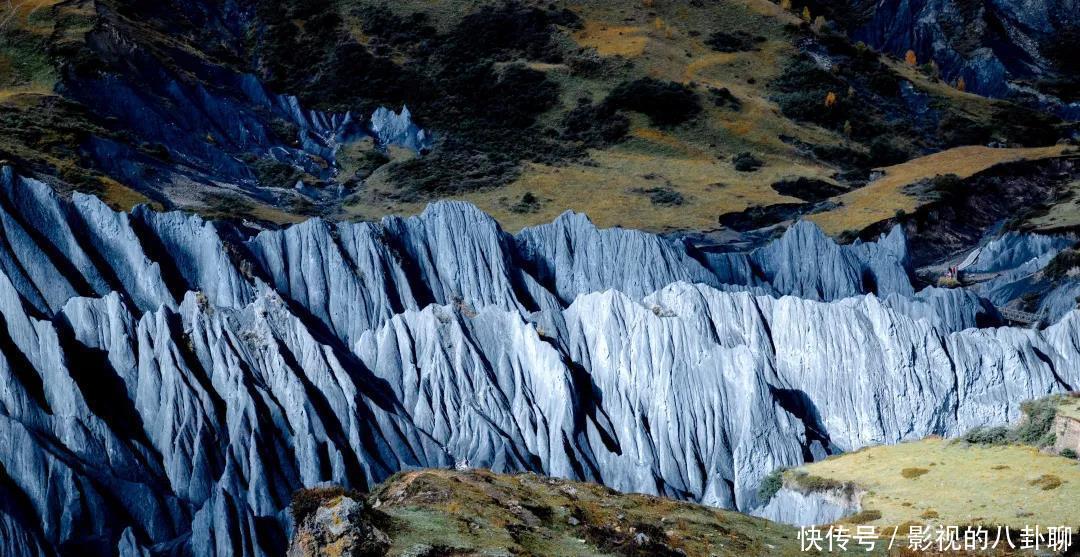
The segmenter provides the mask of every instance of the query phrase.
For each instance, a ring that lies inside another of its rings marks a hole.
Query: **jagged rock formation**
[[[433,140],[430,134],[413,123],[411,113],[407,106],[403,106],[400,112],[396,113],[388,108],[381,107],[375,110],[370,119],[370,132],[377,138],[379,145],[396,145],[408,148],[418,153],[431,149],[433,145]]]
[[[1073,119],[1080,115],[1080,105],[1073,99],[1058,99],[1040,93],[1021,82],[1075,76],[1076,66],[1067,53],[1075,47],[1080,27],[1080,11],[1073,0],[992,0],[988,2],[968,2],[960,0],[889,0],[882,2],[855,0],[843,8],[853,38],[901,56],[909,49],[913,49],[920,61],[935,61],[947,81],[954,82],[962,76],[968,89],[986,95],[1000,97],[1018,93],[1031,96]]]
[[[378,223],[330,223],[316,219],[281,230],[258,233],[180,213],[115,213],[91,196],[61,200],[45,185],[4,171],[0,177],[0,439],[0,531],[5,555],[161,553],[280,555],[290,524],[283,510],[293,489],[328,481],[365,489],[400,469],[467,463],[500,471],[529,470],[745,510],[757,508],[756,486],[768,471],[841,450],[934,434],[949,435],[1016,417],[1020,401],[1080,384],[1080,314],[1072,313],[1044,331],[968,328],[984,310],[971,293],[911,292],[899,229],[877,242],[840,248],[806,223],[752,254],[702,254],[679,242],[625,229],[597,230],[582,216],[569,214],[513,237],[469,204],[437,203],[415,218],[386,218]],[[873,285],[885,298],[860,294]]]
[[[1073,275],[1052,279],[1043,272],[1047,266],[1061,251],[1074,245],[1076,241],[1075,235],[1045,235],[1033,233],[1007,232],[971,252],[961,264],[963,272],[992,277],[985,282],[973,286],[972,290],[996,306],[1008,306],[1023,305],[1049,323],[1055,322],[1077,307],[1077,297],[1080,293],[1080,282]]]
[[[779,490],[765,506],[755,511],[755,515],[775,521],[800,526],[830,524],[859,511],[858,500],[843,494],[810,491],[804,492],[785,486]]]

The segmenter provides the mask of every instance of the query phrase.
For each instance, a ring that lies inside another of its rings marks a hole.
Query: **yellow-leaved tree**
[[[910,66],[917,66],[917,57],[914,51],[909,49],[905,55],[905,62]]]

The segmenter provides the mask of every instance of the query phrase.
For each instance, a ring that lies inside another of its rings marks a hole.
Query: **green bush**
[[[735,170],[742,172],[751,172],[756,171],[762,167],[764,163],[750,152],[741,152],[733,157],[733,163]]]
[[[1079,457],[1075,449],[1067,448],[1060,451],[1059,455],[1063,457],[1075,460]]]
[[[850,524],[866,524],[878,520],[882,518],[882,512],[875,510],[870,509],[866,510],[863,510],[842,520],[842,522]]]
[[[937,175],[930,180],[930,184],[932,192],[938,199],[949,202],[958,200],[963,198],[966,193],[966,189],[963,181],[955,174]]]
[[[811,475],[804,471],[796,471],[792,478],[796,486],[801,489],[809,492],[832,491],[841,491],[849,493],[854,491],[854,485],[849,483],[842,482],[828,478]]]
[[[629,120],[625,115],[614,110],[609,106],[603,103],[596,105],[591,104],[588,98],[580,98],[576,107],[572,109],[564,116],[561,127],[562,139],[581,142],[585,147],[601,147],[618,142],[624,138],[629,129]]]
[[[510,207],[510,211],[518,214],[535,213],[541,208],[541,201],[531,192],[527,192],[520,198],[521,199]]]
[[[764,477],[759,485],[757,494],[762,505],[767,504],[783,486],[783,474],[788,468],[779,468],[774,470]]]
[[[608,107],[642,113],[649,117],[651,124],[666,127],[680,124],[699,114],[703,110],[697,94],[693,90],[681,83],[661,81],[653,78],[643,78],[630,82],[625,82],[617,86],[606,98],[605,103]]]
[[[962,439],[968,443],[980,445],[1001,445],[1008,444],[1011,439],[1011,432],[1006,426],[998,426],[989,428],[979,427],[972,429],[962,436]]]
[[[714,31],[704,42],[715,51],[728,53],[758,50],[755,45],[766,41],[767,39],[762,36],[754,36],[742,31],[736,31],[733,33],[729,33],[721,31]]]
[[[1053,444],[1054,433],[1051,431],[1057,411],[1057,400],[1051,398],[1024,402],[1021,407],[1027,419],[1014,431],[1014,438],[1020,443],[1041,447]]]
[[[685,197],[680,193],[669,187],[664,187],[642,188],[634,189],[633,192],[648,196],[652,204],[660,206],[681,206],[685,201]]]

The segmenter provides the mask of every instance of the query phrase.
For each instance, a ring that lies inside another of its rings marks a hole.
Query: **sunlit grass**
[[[942,175],[953,174],[961,178],[966,178],[999,164],[1024,160],[1038,160],[1062,155],[1068,147],[1060,145],[1056,146],[1033,148],[993,148],[981,146],[964,146],[946,150],[882,169],[885,175],[865,186],[835,198],[841,205],[834,210],[810,216],[828,234],[838,234],[846,230],[858,230],[875,223],[893,217],[897,210],[912,212],[927,201],[918,199],[916,194],[905,191],[905,187],[920,181]]]
[[[871,523],[880,526],[892,526],[913,522],[952,525],[979,524],[1019,527],[1037,524],[1045,526],[1080,526],[1080,506],[1076,503],[1080,490],[1080,468],[1074,460],[1043,453],[1032,447],[1016,445],[996,446],[976,446],[934,438],[920,441],[868,448],[815,463],[799,468],[812,476],[843,482],[852,482],[867,492],[861,499],[862,508],[881,512],[881,517]]]

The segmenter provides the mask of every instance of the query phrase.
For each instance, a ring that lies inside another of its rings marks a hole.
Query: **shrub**
[[[878,520],[882,518],[882,512],[875,510],[863,510],[842,520],[843,522],[850,524],[866,524]]]
[[[535,213],[540,209],[541,203],[539,199],[531,192],[526,192],[519,201],[510,207],[511,212],[522,214],[527,213]]]
[[[737,111],[741,109],[742,105],[741,101],[731,93],[729,89],[723,87],[719,88],[711,87],[709,91],[713,104],[718,107],[723,108],[729,108]]]
[[[629,121],[627,117],[604,104],[596,105],[591,104],[587,98],[580,98],[576,107],[570,110],[563,118],[561,132],[563,139],[571,141],[578,141],[589,147],[600,147],[620,141],[629,130]]]
[[[963,198],[966,192],[963,180],[954,174],[937,175],[929,181],[933,194],[940,200],[951,202]]]
[[[1055,489],[1062,485],[1062,480],[1058,476],[1051,474],[1043,474],[1038,478],[1029,482],[1029,485],[1040,487],[1043,491],[1047,491]]]
[[[929,472],[929,470],[925,468],[915,467],[909,467],[901,470],[901,476],[907,479],[916,479]]]
[[[762,167],[764,163],[750,152],[741,152],[733,157],[733,163],[735,170],[742,172],[751,172],[756,171]]]
[[[1024,402],[1021,407],[1027,419],[1015,430],[1014,437],[1018,442],[1039,447],[1045,446],[1053,443],[1052,425],[1057,412],[1056,407],[1057,401],[1053,399],[1042,399]]]
[[[680,206],[686,201],[683,195],[669,187],[654,187],[652,188],[639,188],[631,191],[635,193],[643,194],[648,196],[652,204],[662,206]]]
[[[854,492],[854,484],[841,482],[837,480],[811,475],[804,471],[796,471],[792,478],[796,486],[801,489],[809,492],[832,491]]]
[[[1075,450],[1070,448],[1067,448],[1060,451],[1059,455],[1066,458],[1072,459],[1074,460],[1078,458],[1078,454]]]
[[[888,166],[909,160],[910,154],[904,149],[885,137],[876,137],[869,143],[869,155],[870,161],[873,166]]]
[[[720,52],[737,52],[757,50],[755,44],[767,41],[767,38],[760,36],[753,36],[742,31],[737,31],[733,33],[728,33],[721,31],[714,31],[704,42],[714,50]]]
[[[846,111],[843,103],[828,111],[822,111],[822,103],[830,91],[842,91],[848,88],[847,84],[829,72],[822,69],[812,60],[807,57],[800,57],[785,67],[783,73],[770,84],[778,93],[775,98],[785,116],[792,118],[826,124],[839,124],[845,120]]]
[[[652,78],[644,78],[629,82],[625,82],[616,87],[605,100],[606,105],[615,109],[622,109],[645,114],[653,125],[666,127],[680,124],[699,114],[702,109],[698,96],[692,89],[680,83],[662,81]]]
[[[962,439],[968,443],[980,445],[1003,445],[1008,443],[1011,437],[1009,429],[1004,426],[999,426],[988,428],[978,427],[971,430],[964,434]]]
[[[777,468],[764,477],[759,485],[757,493],[761,504],[767,504],[783,486],[783,473],[788,469],[784,468]]]

